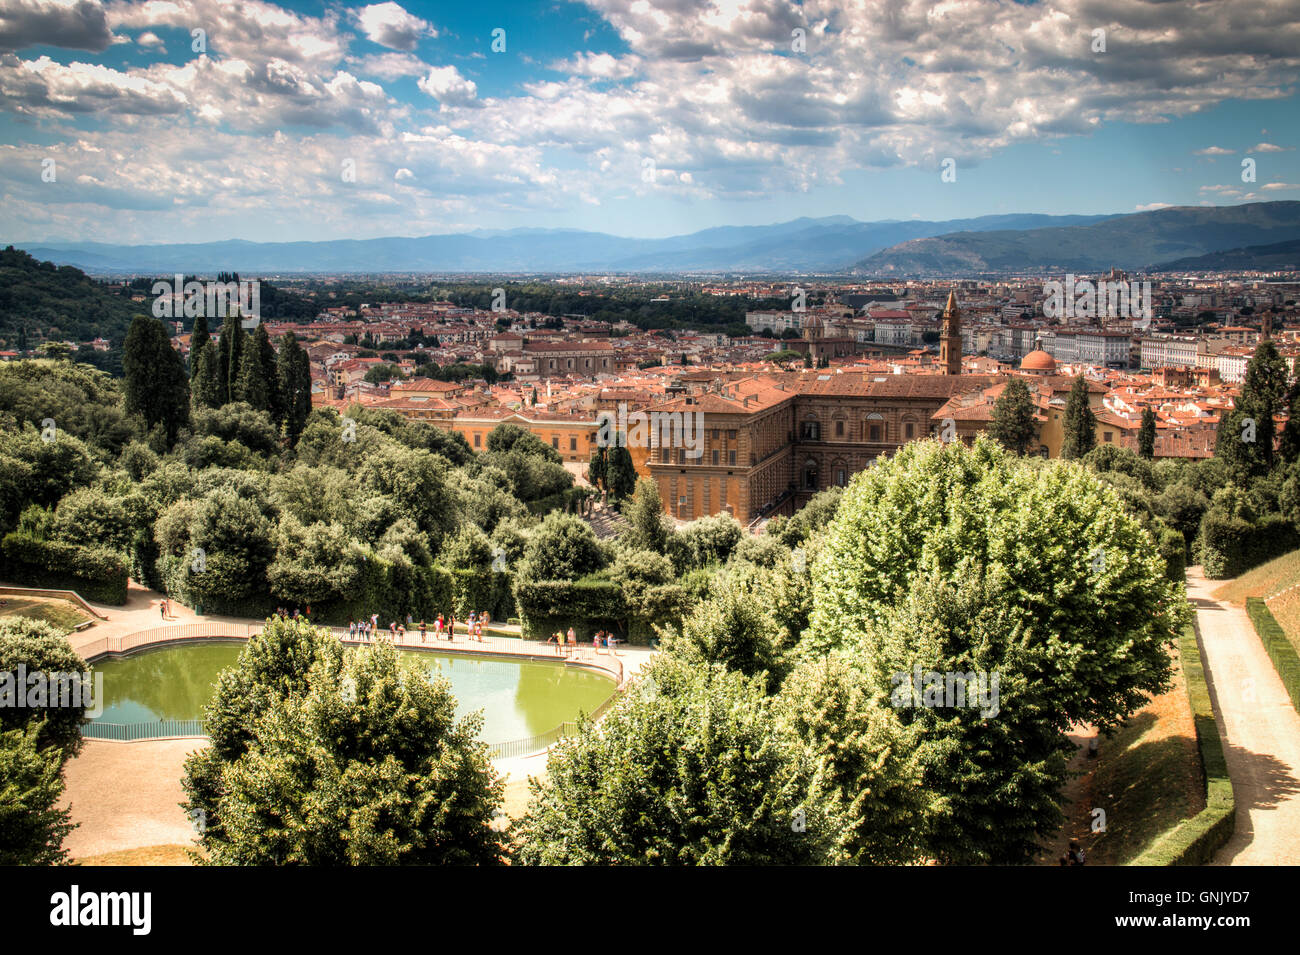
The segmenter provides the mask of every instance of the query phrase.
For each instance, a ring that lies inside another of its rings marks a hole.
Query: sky
[[[1012,212],[1067,214],[1125,213],[1166,206],[1300,199],[1300,9],[1293,0],[1062,0],[1018,3],[1007,0],[623,0],[354,4],[249,0],[0,0],[0,240],[169,243],[222,240],[303,241],[521,228],[569,228],[650,237],[839,214],[862,220],[961,218]]]

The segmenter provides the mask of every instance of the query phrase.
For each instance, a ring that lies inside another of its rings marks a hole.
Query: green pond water
[[[614,680],[592,671],[545,662],[471,657],[405,650],[398,653],[425,666],[431,674],[438,671],[449,680],[459,716],[482,708],[485,718],[481,738],[490,744],[543,734],[582,712],[590,713],[614,691]],[[155,722],[162,719],[201,719],[220,671],[235,664],[243,645],[234,643],[202,643],[159,648],[94,664],[94,671],[103,673],[104,712],[95,722],[119,724]]]

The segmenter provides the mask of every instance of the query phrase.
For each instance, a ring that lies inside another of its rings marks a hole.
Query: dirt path
[[[1244,609],[1214,600],[1209,594],[1222,583],[1205,581],[1198,567],[1187,570],[1187,589],[1196,611],[1210,690],[1219,720],[1237,805],[1235,835],[1213,861],[1217,865],[1279,865],[1300,863],[1300,716],[1293,707]]]

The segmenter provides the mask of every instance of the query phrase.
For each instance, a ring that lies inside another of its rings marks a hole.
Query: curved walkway
[[[1187,570],[1187,592],[1196,609],[1207,677],[1219,722],[1237,806],[1234,835],[1212,862],[1216,865],[1293,865],[1300,860],[1300,713],[1296,712],[1245,610],[1214,599],[1210,593],[1224,582],[1205,580],[1198,566]]]

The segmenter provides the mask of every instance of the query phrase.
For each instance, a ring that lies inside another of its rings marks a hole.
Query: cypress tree
[[[215,408],[220,406],[217,383],[217,374],[218,354],[216,342],[210,338],[196,356],[191,352],[191,362],[193,366],[193,375],[191,383],[192,397],[192,405],[196,408]]]
[[[1034,404],[1029,389],[1022,378],[1013,376],[994,405],[989,434],[1007,449],[1023,456],[1028,451],[1034,436]]]
[[[200,313],[196,318],[193,326],[190,345],[190,374],[192,382],[198,371],[198,358],[206,344],[210,341],[211,337],[209,333],[206,316]]]
[[[1086,380],[1081,374],[1075,378],[1068,397],[1064,420],[1064,439],[1062,449],[1062,457],[1068,460],[1081,458],[1096,446],[1096,419],[1089,406]]]
[[[1141,426],[1138,441],[1138,451],[1140,456],[1147,459],[1153,459],[1156,434],[1156,416],[1153,410],[1148,407],[1143,410]]]
[[[311,380],[309,355],[298,345],[295,334],[288,332],[281,338],[277,364],[277,372],[280,404],[283,410],[284,427],[291,445],[295,445],[304,427],[311,408]]]
[[[124,342],[123,365],[126,412],[140,414],[150,429],[159,424],[163,426],[168,446],[174,444],[179,429],[189,418],[189,382],[183,359],[172,345],[162,322],[149,316],[137,315],[133,320]]]

